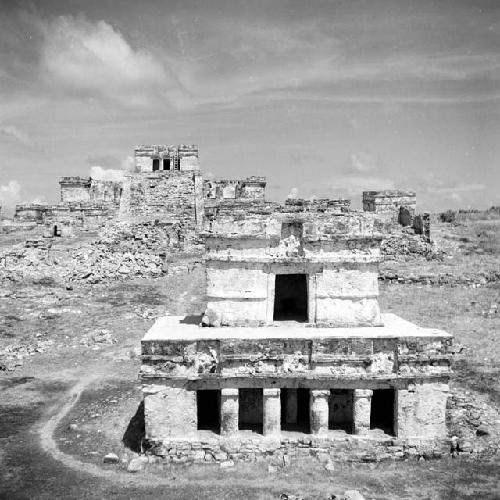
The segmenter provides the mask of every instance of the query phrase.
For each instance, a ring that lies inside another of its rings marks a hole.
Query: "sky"
[[[131,168],[134,146],[141,144],[199,144],[201,169],[214,178],[240,178],[260,174],[268,177],[267,199],[282,201],[292,192],[300,197],[350,197],[355,208],[360,206],[362,190],[415,189],[418,211],[465,207],[486,208],[500,202],[500,0],[251,0],[54,0],[26,1],[0,0],[0,203],[8,213],[17,202],[58,202],[60,176],[91,175],[115,179]]]

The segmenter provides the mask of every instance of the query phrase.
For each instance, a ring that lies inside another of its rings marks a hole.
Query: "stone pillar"
[[[220,429],[221,435],[232,435],[238,432],[238,420],[239,406],[238,389],[228,388],[223,388],[221,391],[221,419],[220,417],[221,424]]]
[[[284,400],[285,410],[284,409],[285,417],[285,422],[288,424],[296,424],[297,422],[298,408],[297,389],[287,389],[285,393],[286,396]]]
[[[281,428],[281,415],[280,392],[280,388],[263,388],[263,435],[270,435],[279,433]]]
[[[322,434],[328,432],[329,408],[329,400],[330,390],[310,390],[310,425],[312,434]]]
[[[368,389],[355,389],[353,392],[353,430],[354,434],[364,434],[370,430],[371,400],[373,391]]]

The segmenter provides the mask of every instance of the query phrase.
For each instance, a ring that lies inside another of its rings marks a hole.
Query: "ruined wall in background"
[[[203,186],[204,194],[204,198],[212,200],[216,200],[220,201],[225,200],[252,201],[265,201],[265,191],[267,182],[265,177],[252,176],[245,179],[237,180],[205,180]]]
[[[363,204],[363,210],[367,212],[373,212],[379,214],[388,214],[397,219],[399,215],[400,207],[404,207],[415,214],[416,207],[416,192],[399,190],[385,190],[383,191],[364,191],[362,200]]]
[[[203,213],[202,182],[201,173],[194,171],[156,171],[154,172],[129,174],[124,182],[119,214],[122,220],[134,220],[141,221],[152,220],[171,221],[179,224],[188,231],[194,231],[202,222]]]
[[[286,209],[295,212],[327,213],[331,212],[334,213],[344,213],[350,210],[351,201],[347,199],[313,199],[309,200],[297,198],[287,198],[285,205]]]
[[[80,177],[77,176],[73,177],[62,177],[59,182],[61,191],[61,203],[88,202],[91,200],[90,194],[91,178],[89,177]]]
[[[95,179],[91,179],[91,183],[89,191],[90,199],[91,201],[96,203],[113,204],[119,206],[122,189],[122,183],[114,181],[107,181]]]
[[[159,170],[178,171],[190,171],[199,170],[198,155],[198,145],[142,145],[135,148],[134,153],[136,172],[148,173]]]

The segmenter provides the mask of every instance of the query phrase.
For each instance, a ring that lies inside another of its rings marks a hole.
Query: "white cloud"
[[[127,156],[121,163],[121,169],[126,172],[134,172],[136,167],[135,166],[135,162],[133,157],[131,156]]]
[[[32,142],[28,135],[20,130],[15,126],[6,124],[4,125],[0,125],[0,133],[4,135],[12,138],[26,146],[32,145]]]
[[[44,38],[41,54],[41,65],[44,76],[48,83],[75,93],[95,98],[103,97],[128,105],[144,105],[165,94],[168,89],[175,86],[175,80],[167,71],[164,65],[150,53],[144,50],[134,50],[124,38],[120,32],[104,21],[92,22],[83,17],[68,16],[58,17],[44,27]]]
[[[437,194],[446,195],[452,195],[458,193],[466,193],[476,191],[480,191],[486,189],[486,185],[479,183],[472,183],[470,184],[458,184],[454,186],[440,186],[436,187],[430,186],[429,191]]]
[[[362,173],[375,171],[379,169],[379,163],[377,159],[372,155],[362,152],[357,153],[353,153],[351,156],[351,167],[355,172]]]
[[[21,186],[18,181],[14,180],[10,180],[5,184],[0,186],[0,204],[2,207],[2,213],[12,215],[16,204],[21,201]]]
[[[126,172],[135,172],[135,162],[133,156],[126,156],[120,163],[117,159],[115,160],[111,157],[102,157],[107,160],[105,164],[114,164],[118,166],[119,163],[119,168],[106,168],[101,165],[94,165],[90,167],[89,175],[93,178],[99,180],[121,182],[123,179]]]
[[[105,169],[100,166],[92,166],[90,169],[90,175],[93,179],[106,181],[110,181],[121,182],[124,177],[124,170],[116,169]]]

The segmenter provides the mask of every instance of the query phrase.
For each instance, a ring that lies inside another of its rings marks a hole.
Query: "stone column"
[[[322,434],[328,432],[329,408],[329,400],[330,390],[310,390],[310,425],[312,434]]]
[[[263,388],[263,434],[268,435],[279,434],[281,427],[281,415],[280,392],[280,388]]]
[[[286,397],[284,401],[285,407],[285,422],[288,424],[296,424],[297,422],[298,408],[297,389],[287,389],[285,393]]]
[[[371,399],[373,391],[368,389],[355,389],[353,392],[353,430],[354,434],[364,434],[369,431],[370,427],[371,403]]]
[[[238,389],[230,388],[223,388],[221,391],[221,407],[220,405],[221,417],[220,419],[221,423],[220,430],[221,434],[226,436],[234,434],[238,432],[238,422],[239,406]]]

